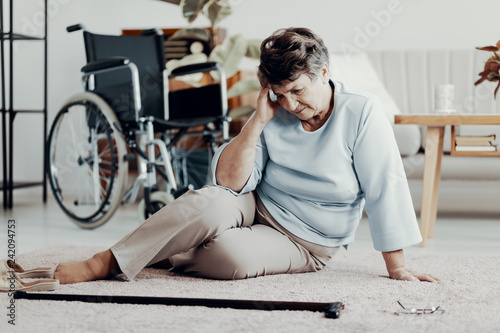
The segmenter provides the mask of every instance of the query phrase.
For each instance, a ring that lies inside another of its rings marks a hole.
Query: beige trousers
[[[338,249],[322,246],[305,241],[291,234],[277,223],[270,215],[256,194],[252,193],[236,196],[226,190],[213,186],[207,186],[199,190],[191,190],[163,208],[126,236],[111,248],[122,272],[128,279],[132,279],[145,267],[168,259],[172,265],[174,270],[198,276],[217,279],[239,279],[272,274],[310,272],[320,270]]]

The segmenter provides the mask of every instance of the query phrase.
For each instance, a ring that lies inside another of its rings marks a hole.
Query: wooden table
[[[441,167],[441,161],[443,153],[443,146],[445,126],[451,125],[451,146],[450,155],[473,156],[500,156],[500,151],[488,152],[457,152],[455,149],[455,126],[462,125],[500,125],[500,115],[459,115],[415,114],[395,115],[395,124],[413,124],[427,126],[427,132],[425,142],[425,160],[423,178],[422,205],[420,219],[420,230],[423,239],[419,246],[425,246],[427,238],[433,237],[436,218]]]

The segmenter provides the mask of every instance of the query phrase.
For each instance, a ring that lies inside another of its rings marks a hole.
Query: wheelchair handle
[[[81,24],[75,24],[77,25],[72,25],[67,27],[66,29],[69,33],[81,30],[84,30],[84,26]]]

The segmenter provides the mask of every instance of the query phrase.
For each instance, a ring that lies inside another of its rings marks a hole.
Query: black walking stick
[[[15,299],[49,300],[58,301],[75,301],[97,303],[143,304],[169,305],[182,306],[200,306],[220,308],[246,309],[261,310],[286,310],[305,311],[324,312],[326,318],[339,318],[341,310],[345,307],[342,302],[307,302],[273,301],[243,300],[219,299],[185,298],[137,296],[92,295],[64,294],[29,293],[17,290],[14,294]]]

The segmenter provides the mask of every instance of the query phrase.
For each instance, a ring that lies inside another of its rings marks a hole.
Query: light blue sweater
[[[277,222],[296,236],[312,243],[332,247],[346,245],[354,241],[355,232],[361,218],[364,205],[368,216],[371,235],[375,249],[382,251],[394,251],[420,242],[421,238],[404,170],[392,128],[384,113],[379,99],[367,93],[348,89],[340,82],[334,82],[334,110],[327,122],[315,132],[305,132],[299,119],[282,108],[265,127],[258,141],[253,171],[244,188],[238,193],[228,189],[237,195],[255,190],[265,206]],[[220,147],[214,157],[212,166],[214,183],[218,186],[214,175],[218,160],[226,144]]]

